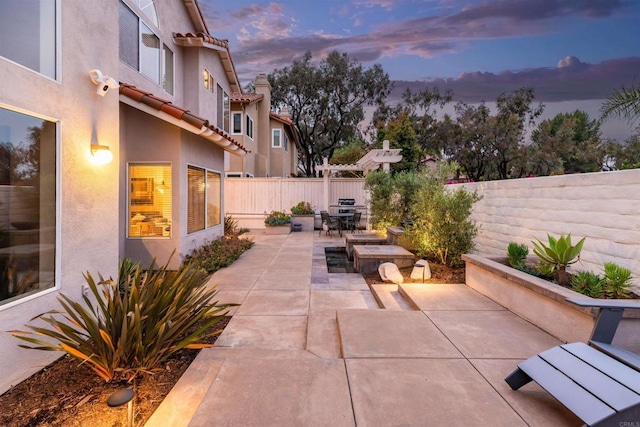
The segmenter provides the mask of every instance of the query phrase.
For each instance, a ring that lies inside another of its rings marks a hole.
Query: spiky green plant
[[[600,276],[590,271],[580,271],[573,276],[572,281],[572,289],[575,291],[587,296],[594,298],[601,298],[603,295],[603,282]]]
[[[534,270],[536,275],[548,279],[553,278],[555,275],[557,270],[555,265],[542,261],[540,261],[535,264]]]
[[[611,262],[609,262],[604,264],[603,290],[607,298],[628,298],[631,293],[631,287],[632,275],[630,270]]]
[[[507,249],[507,255],[509,263],[512,267],[521,269],[525,265],[525,260],[529,253],[528,247],[524,244],[519,244],[515,242],[509,242]]]
[[[558,284],[566,286],[571,282],[566,271],[567,266],[578,261],[585,239],[584,237],[574,246],[571,241],[571,233],[567,235],[562,235],[557,239],[547,233],[548,241],[548,245],[537,239],[537,241],[532,241],[534,248],[534,253],[544,262],[554,265],[558,273]]]
[[[217,292],[215,288],[206,286],[209,276],[202,270],[192,265],[186,265],[175,271],[168,270],[167,264],[153,271],[155,259],[147,271],[129,260],[121,262],[118,281],[101,277],[97,282],[88,271],[84,276],[93,298],[82,296],[84,304],[74,301],[62,293],[58,299],[63,309],[50,311],[34,317],[45,322],[48,326],[25,325],[29,331],[15,330],[10,332],[19,339],[28,343],[19,345],[25,348],[53,351],[63,351],[80,360],[106,381],[122,378],[131,381],[141,375],[159,370],[163,362],[176,351],[185,348],[202,348],[210,345],[199,342],[207,331],[225,315],[227,306],[212,301]]]

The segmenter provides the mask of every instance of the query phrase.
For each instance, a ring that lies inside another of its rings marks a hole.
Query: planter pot
[[[590,298],[571,290],[512,268],[506,264],[506,257],[488,257],[477,255],[466,254],[462,257],[466,264],[466,284],[523,318],[529,321],[562,341],[569,342],[585,342],[589,339],[599,308],[581,308],[565,301],[566,298]],[[613,343],[634,351],[640,350],[640,335],[637,331],[640,326],[640,310],[626,310]]]
[[[297,224],[302,224],[302,231],[314,231],[314,222],[315,214],[303,215],[291,214],[292,223]]]
[[[291,231],[291,224],[282,224],[284,225],[272,226],[267,226],[266,225],[265,234],[270,235],[276,235],[289,234]]]

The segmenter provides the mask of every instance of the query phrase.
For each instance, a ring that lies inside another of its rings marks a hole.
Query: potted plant
[[[264,221],[266,228],[266,234],[288,234],[291,230],[291,216],[281,211],[273,211],[267,215]]]
[[[315,212],[309,202],[301,201],[296,205],[291,208],[292,218],[293,224],[302,224],[302,231],[313,231],[314,229]]]

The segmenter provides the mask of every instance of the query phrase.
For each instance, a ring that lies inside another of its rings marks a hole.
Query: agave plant
[[[631,293],[631,287],[632,275],[630,270],[611,262],[604,263],[603,291],[608,298],[628,298]]]
[[[529,252],[528,247],[524,244],[519,244],[515,242],[509,242],[507,249],[507,255],[509,263],[512,267],[522,269],[525,265],[525,260]]]
[[[586,296],[594,298],[601,298],[603,295],[603,282],[600,276],[590,271],[580,271],[572,278],[572,289]]]
[[[578,261],[585,239],[584,237],[574,246],[571,241],[571,233],[567,235],[562,235],[557,239],[547,233],[548,241],[548,246],[537,238],[536,241],[532,241],[534,248],[534,253],[543,261],[556,267],[558,274],[558,283],[565,286],[569,283],[569,278],[566,272],[566,267]]]
[[[45,313],[35,317],[45,322],[48,326],[25,325],[30,331],[9,331],[19,339],[28,343],[19,345],[25,348],[54,351],[63,351],[80,360],[106,381],[122,377],[130,381],[145,373],[151,373],[160,369],[163,362],[176,351],[185,348],[202,348],[210,345],[198,342],[208,330],[226,314],[227,305],[220,305],[212,300],[217,290],[206,286],[209,276],[200,269],[188,264],[175,271],[168,270],[167,264],[153,271],[155,259],[148,270],[126,259],[120,266],[118,281],[101,278],[97,282],[88,271],[84,277],[94,298],[83,296],[84,305],[62,294],[58,299],[63,308]]]

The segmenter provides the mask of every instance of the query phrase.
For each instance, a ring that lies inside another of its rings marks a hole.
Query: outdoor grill
[[[338,199],[338,206],[341,207],[346,207],[346,209],[339,209],[340,214],[341,213],[350,212],[354,210],[353,206],[355,206],[355,199],[349,198],[342,198]]]

